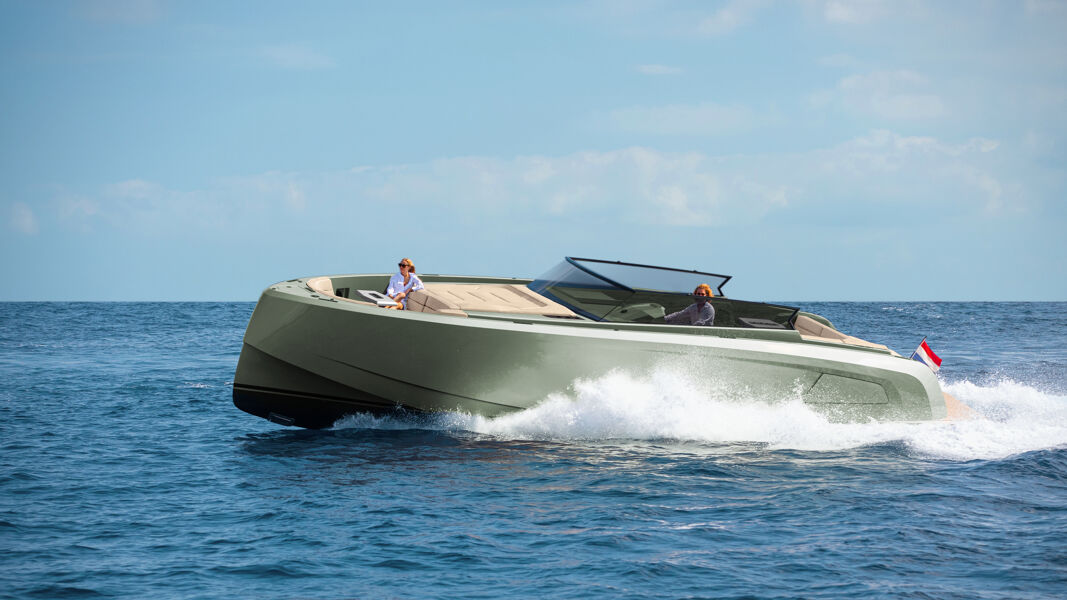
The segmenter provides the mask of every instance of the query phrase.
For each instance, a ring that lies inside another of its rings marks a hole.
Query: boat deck
[[[589,321],[561,304],[537,294],[521,283],[500,283],[436,282],[426,281],[424,289],[414,292],[409,296],[407,310],[411,311],[459,317],[480,317],[480,313],[489,316],[496,314],[524,317],[546,317],[556,320]],[[795,329],[803,341],[836,344],[878,350],[900,356],[884,345],[871,342],[843,333],[808,316],[801,314],[795,319]],[[333,299],[369,306],[377,306],[371,302],[348,296],[355,295],[350,288],[337,288],[333,278],[324,276],[307,279],[305,284],[311,291]]]

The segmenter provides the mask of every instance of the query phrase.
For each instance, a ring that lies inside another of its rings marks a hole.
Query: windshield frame
[[[584,272],[621,289],[629,291],[635,291],[631,287],[624,285],[601,274],[589,267],[582,265],[579,261],[590,263],[606,264],[627,267],[636,267],[666,271],[715,277],[722,280],[714,291],[717,297],[726,297],[721,288],[731,280],[732,276],[695,270],[691,270],[619,261],[573,257],[565,257],[565,261]],[[676,293],[687,293],[680,290],[655,290]]]
[[[719,295],[708,298],[716,312],[715,327],[742,327],[795,329],[795,319],[800,310],[796,307],[730,299],[721,294],[721,288],[732,277],[713,273],[607,260],[564,257],[565,259],[526,285],[530,290],[564,306],[581,316],[594,321],[661,324],[666,314],[672,314],[682,310],[694,302],[694,293],[676,289],[661,289],[676,287],[670,280],[670,272],[683,274],[692,280],[694,276],[711,279],[718,284]],[[649,282],[635,281],[631,283],[659,284],[663,287],[633,288],[597,271],[597,265],[642,269],[667,272],[665,280],[646,276]]]

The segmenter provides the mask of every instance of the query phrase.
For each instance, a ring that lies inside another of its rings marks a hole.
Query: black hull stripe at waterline
[[[347,398],[242,384],[233,384],[233,401],[235,406],[243,411],[279,424],[314,429],[327,428],[344,416],[359,413],[368,413],[380,415],[406,411],[412,413],[420,413],[418,409],[406,406],[357,390],[352,390],[354,397]]]

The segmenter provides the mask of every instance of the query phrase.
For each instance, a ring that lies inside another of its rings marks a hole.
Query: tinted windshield
[[[565,260],[542,275],[528,285],[530,289],[562,304],[582,315],[595,320],[602,320],[609,313],[633,295],[633,290],[595,276],[577,267],[569,261]]]
[[[717,314],[713,325],[721,327],[792,328],[792,320],[796,313],[795,308],[721,298],[721,288],[731,277],[722,275],[598,260],[568,258],[529,284],[530,289],[566,306],[577,313],[597,321],[663,323],[665,315],[681,310],[693,303],[692,291],[701,283],[708,283],[719,295],[711,301]]]
[[[710,273],[627,263],[578,258],[570,258],[556,268],[570,264],[594,273],[602,278],[628,288],[690,294],[700,284],[704,283],[709,285],[718,297],[723,295],[722,287],[731,277]]]

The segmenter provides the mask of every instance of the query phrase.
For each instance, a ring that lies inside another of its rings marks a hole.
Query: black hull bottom
[[[379,398],[367,395],[358,399],[330,397],[262,387],[235,384],[233,390],[233,402],[236,407],[246,412],[282,425],[316,429],[328,428],[344,416],[359,413],[369,413],[377,415],[394,414],[398,412],[412,413],[416,411]]]
[[[240,357],[233,387],[233,402],[236,407],[246,412],[283,425],[317,429],[328,428],[344,416],[358,413],[393,414],[398,411],[419,412],[401,406],[396,402],[336,382],[273,357],[245,343]]]

